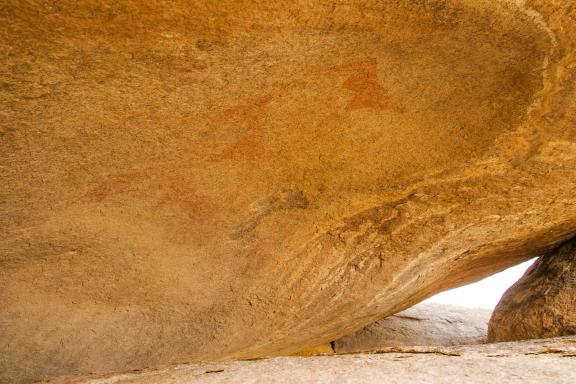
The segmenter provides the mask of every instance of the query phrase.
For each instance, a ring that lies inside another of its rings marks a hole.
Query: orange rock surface
[[[124,0],[34,1],[5,0],[0,6],[0,381],[20,383],[65,374],[134,369],[182,361],[252,357],[295,352],[336,339],[443,290],[469,283],[551,249],[576,233],[576,58],[576,16],[571,0],[321,0],[312,2],[259,0],[191,1]]]

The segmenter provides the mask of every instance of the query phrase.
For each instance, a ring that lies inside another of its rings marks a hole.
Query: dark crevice
[[[216,370],[210,370],[203,372],[206,374],[217,373],[224,372],[224,369],[218,369]]]

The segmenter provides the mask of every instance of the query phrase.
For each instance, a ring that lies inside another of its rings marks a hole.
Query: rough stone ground
[[[535,383],[574,384],[576,380],[576,336],[553,339],[454,347],[435,347],[389,348],[373,354],[356,354],[309,357],[283,357],[245,361],[200,363],[179,365],[157,370],[150,370],[105,376],[72,378],[64,378],[47,382],[53,384],[171,384],[262,383],[343,383],[454,384],[489,383],[506,384],[511,383],[526,384]]]

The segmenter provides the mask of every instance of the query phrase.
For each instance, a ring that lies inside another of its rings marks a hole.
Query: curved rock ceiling
[[[355,1],[203,1],[99,0],[28,2],[9,0],[0,7],[0,281],[0,382],[25,381],[62,374],[132,369],[180,361],[250,357],[301,350],[348,334],[378,319],[404,309],[440,291],[471,282],[549,250],[576,233],[576,11],[569,0],[486,1],[482,0]]]

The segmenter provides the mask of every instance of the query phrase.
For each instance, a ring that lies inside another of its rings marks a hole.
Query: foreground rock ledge
[[[0,383],[20,383],[72,373],[118,371],[181,361],[244,358],[294,352],[334,340],[386,316],[400,311],[442,290],[469,283],[554,248],[576,233],[576,58],[576,21],[573,0],[460,0],[176,1],[128,0],[32,1],[4,0],[0,14]]]
[[[165,384],[210,383],[342,383],[409,383],[484,384],[488,382],[498,383],[573,384],[576,380],[576,337],[455,347],[402,347],[385,349],[376,354],[357,354],[309,357],[289,357],[233,362],[188,364],[175,366],[163,369],[104,376],[89,376],[74,378],[64,378],[44,383],[57,384]]]

